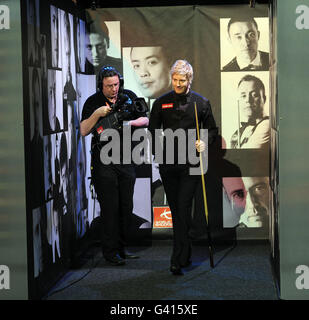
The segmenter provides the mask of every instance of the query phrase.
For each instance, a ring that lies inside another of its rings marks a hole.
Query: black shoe
[[[125,264],[125,262],[122,258],[117,255],[114,256],[106,258],[105,259],[108,263],[109,264],[115,266],[121,266]]]
[[[127,251],[125,251],[120,253],[119,252],[119,256],[123,259],[136,259],[140,258],[140,257],[134,254]]]
[[[170,270],[173,274],[174,275],[183,275],[183,273],[180,267],[179,267],[175,265],[171,265]]]

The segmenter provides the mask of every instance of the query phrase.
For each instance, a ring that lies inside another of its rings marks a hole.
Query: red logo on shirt
[[[103,128],[102,126],[101,126],[97,128],[97,133],[100,134],[102,133],[104,129]]]
[[[166,104],[162,104],[162,109],[169,108],[173,108],[173,103],[170,103]]]

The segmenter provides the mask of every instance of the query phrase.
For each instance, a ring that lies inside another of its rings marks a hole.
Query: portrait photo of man
[[[270,190],[268,177],[228,177],[223,179],[223,227],[236,227],[234,226],[249,228],[263,228],[267,230],[269,223],[269,200]]]
[[[76,101],[76,79],[75,58],[73,40],[73,16],[70,14],[61,10],[62,34],[62,42],[63,48],[62,52],[63,56],[63,67],[62,65],[63,81],[64,85],[63,90],[63,98],[68,101]]]
[[[259,77],[252,74],[243,73],[223,74],[221,79],[222,83],[222,134],[227,144],[227,149],[267,149],[269,145],[270,137],[269,106],[267,98],[268,94],[268,72],[259,73]]]
[[[106,22],[102,21],[99,23],[95,23],[93,22],[86,25],[85,48],[86,53],[85,70],[85,74],[97,74],[100,69],[104,66],[111,66],[117,69],[122,74],[122,65],[120,45],[120,21],[112,21]],[[108,54],[113,48],[113,55]]]
[[[49,69],[48,72],[47,86],[48,90],[48,109],[47,111],[48,121],[44,120],[47,124],[45,129],[46,133],[58,132],[59,130],[63,129],[63,110],[62,89],[61,87],[62,85],[61,71]]]
[[[53,68],[57,68],[61,67],[61,62],[60,64],[61,59],[61,55],[60,48],[61,48],[60,43],[60,16],[59,11],[56,7],[51,5],[50,8],[50,24],[51,30],[50,28],[51,36],[51,65]]]
[[[223,228],[229,228],[236,227],[239,223],[241,215],[244,213],[244,198],[245,188],[244,183],[242,177],[228,177],[223,179]]]
[[[152,47],[133,47],[129,49],[129,60],[131,63],[131,67],[134,73],[134,77],[139,90],[144,98],[154,99],[160,97],[164,93],[171,89],[171,83],[169,71],[171,66],[170,67],[169,59],[164,50],[162,46],[154,46]]]
[[[269,71],[269,66],[268,23],[269,25],[268,18],[238,17],[229,19],[220,19],[221,37],[221,63],[222,71],[247,71],[251,70],[262,71]]]

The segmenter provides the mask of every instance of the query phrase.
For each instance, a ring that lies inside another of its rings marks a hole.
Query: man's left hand
[[[140,117],[134,120],[129,121],[129,125],[137,127],[148,126],[149,120],[147,117]]]

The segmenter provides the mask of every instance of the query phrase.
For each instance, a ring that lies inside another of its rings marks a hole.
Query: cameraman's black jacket
[[[87,99],[83,107],[82,116],[81,122],[82,121],[89,118],[95,110],[102,106],[108,105],[112,106],[111,102],[105,97],[102,91],[98,91]],[[100,136],[97,134],[93,134],[91,146],[92,154],[92,165],[101,164],[100,157],[100,152],[102,147],[110,141],[100,141]],[[129,100],[133,101],[137,97],[134,92],[125,89],[120,93],[128,96]],[[120,135],[120,158],[122,164],[122,160],[123,140],[122,129],[119,129]],[[133,120],[138,117],[131,115],[131,117],[125,120]],[[131,127],[131,133],[133,134],[135,127]],[[132,149],[135,147],[132,143]],[[136,145],[140,142],[135,142]],[[145,115],[139,115],[142,116],[146,116],[146,112]],[[98,122],[103,118],[101,117]],[[120,99],[118,98],[117,102]]]

